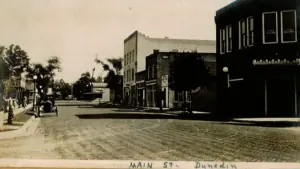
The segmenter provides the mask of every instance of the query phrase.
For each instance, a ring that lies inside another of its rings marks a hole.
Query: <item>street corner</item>
[[[19,116],[15,119],[18,119],[14,121],[12,125],[5,124],[3,127],[4,131],[3,129],[1,133],[0,131],[0,140],[7,139],[12,139],[20,137],[28,136],[33,135],[38,126],[40,121],[40,118],[37,118],[33,115],[27,115],[23,113],[16,116]],[[30,118],[26,119],[26,117],[27,116]],[[25,117],[25,121],[24,119]],[[21,116],[23,117],[20,117]]]

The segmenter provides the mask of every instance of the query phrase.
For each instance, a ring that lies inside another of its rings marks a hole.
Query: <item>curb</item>
[[[0,140],[7,139],[12,139],[20,137],[30,136],[34,134],[34,133],[37,128],[40,121],[40,118],[35,118],[35,116],[32,116],[22,127],[16,130],[12,131],[0,132]]]

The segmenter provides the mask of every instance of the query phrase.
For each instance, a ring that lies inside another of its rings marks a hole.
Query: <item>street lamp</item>
[[[230,88],[230,81],[228,80],[230,80],[228,67],[223,67],[223,71],[226,75],[227,88]]]
[[[36,100],[35,96],[36,98],[36,85],[37,75],[34,75],[33,77],[34,89],[33,102],[32,112],[33,110],[34,112],[34,109]]]

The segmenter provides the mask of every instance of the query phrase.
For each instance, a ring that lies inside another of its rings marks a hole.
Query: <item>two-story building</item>
[[[216,53],[216,42],[208,40],[195,40],[181,39],[159,38],[152,38],[145,35],[137,31],[135,31],[129,36],[124,40],[124,62],[123,95],[124,101],[131,105],[136,104],[137,98],[136,99],[137,91],[137,84],[136,73],[141,72],[146,70],[146,57],[152,54],[154,49],[157,49],[163,52],[169,52],[173,50],[184,51],[188,51],[195,50],[199,52],[210,53]]]
[[[170,82],[171,70],[170,68],[172,63],[177,59],[182,56],[195,57],[204,58],[204,61],[207,66],[211,77],[216,77],[215,76],[215,70],[216,64],[215,60],[216,54],[214,53],[199,53],[195,51],[185,52],[171,51],[173,52],[162,52],[158,50],[154,50],[152,54],[146,57],[146,71],[142,73],[145,76],[144,79],[145,88],[141,89],[139,96],[146,99],[146,103],[144,105],[147,107],[158,107],[162,106],[164,108],[181,108],[184,101],[184,95],[186,95],[187,103],[191,103],[191,99],[193,94],[199,94],[194,90],[192,96],[190,92],[181,92],[173,90],[170,86]],[[197,71],[194,75],[186,75],[188,76],[192,76],[196,78]],[[198,100],[192,100],[197,104],[202,104],[196,101]],[[211,78],[212,82],[215,79]]]
[[[297,24],[300,18],[300,0],[236,0],[236,1],[218,10],[215,17],[217,41],[217,53],[218,97],[218,113],[223,114],[232,114],[240,116],[246,115],[255,116],[298,116],[299,104],[298,94],[299,78],[299,47],[298,36],[299,27]]]

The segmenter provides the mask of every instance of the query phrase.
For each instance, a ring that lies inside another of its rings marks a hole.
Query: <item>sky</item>
[[[28,53],[32,63],[44,63],[50,56],[57,56],[61,58],[62,64],[62,72],[58,73],[56,79],[62,78],[67,82],[71,83],[77,80],[83,72],[90,71],[95,67],[95,76],[103,75],[102,67],[94,62],[96,56],[100,59],[104,60],[110,57],[123,57],[123,49],[124,39],[137,30],[151,37],[161,37],[208,40],[215,40],[215,27],[214,18],[216,10],[232,2],[234,0],[21,0],[0,0],[0,45],[7,46],[11,44],[18,45]]]

